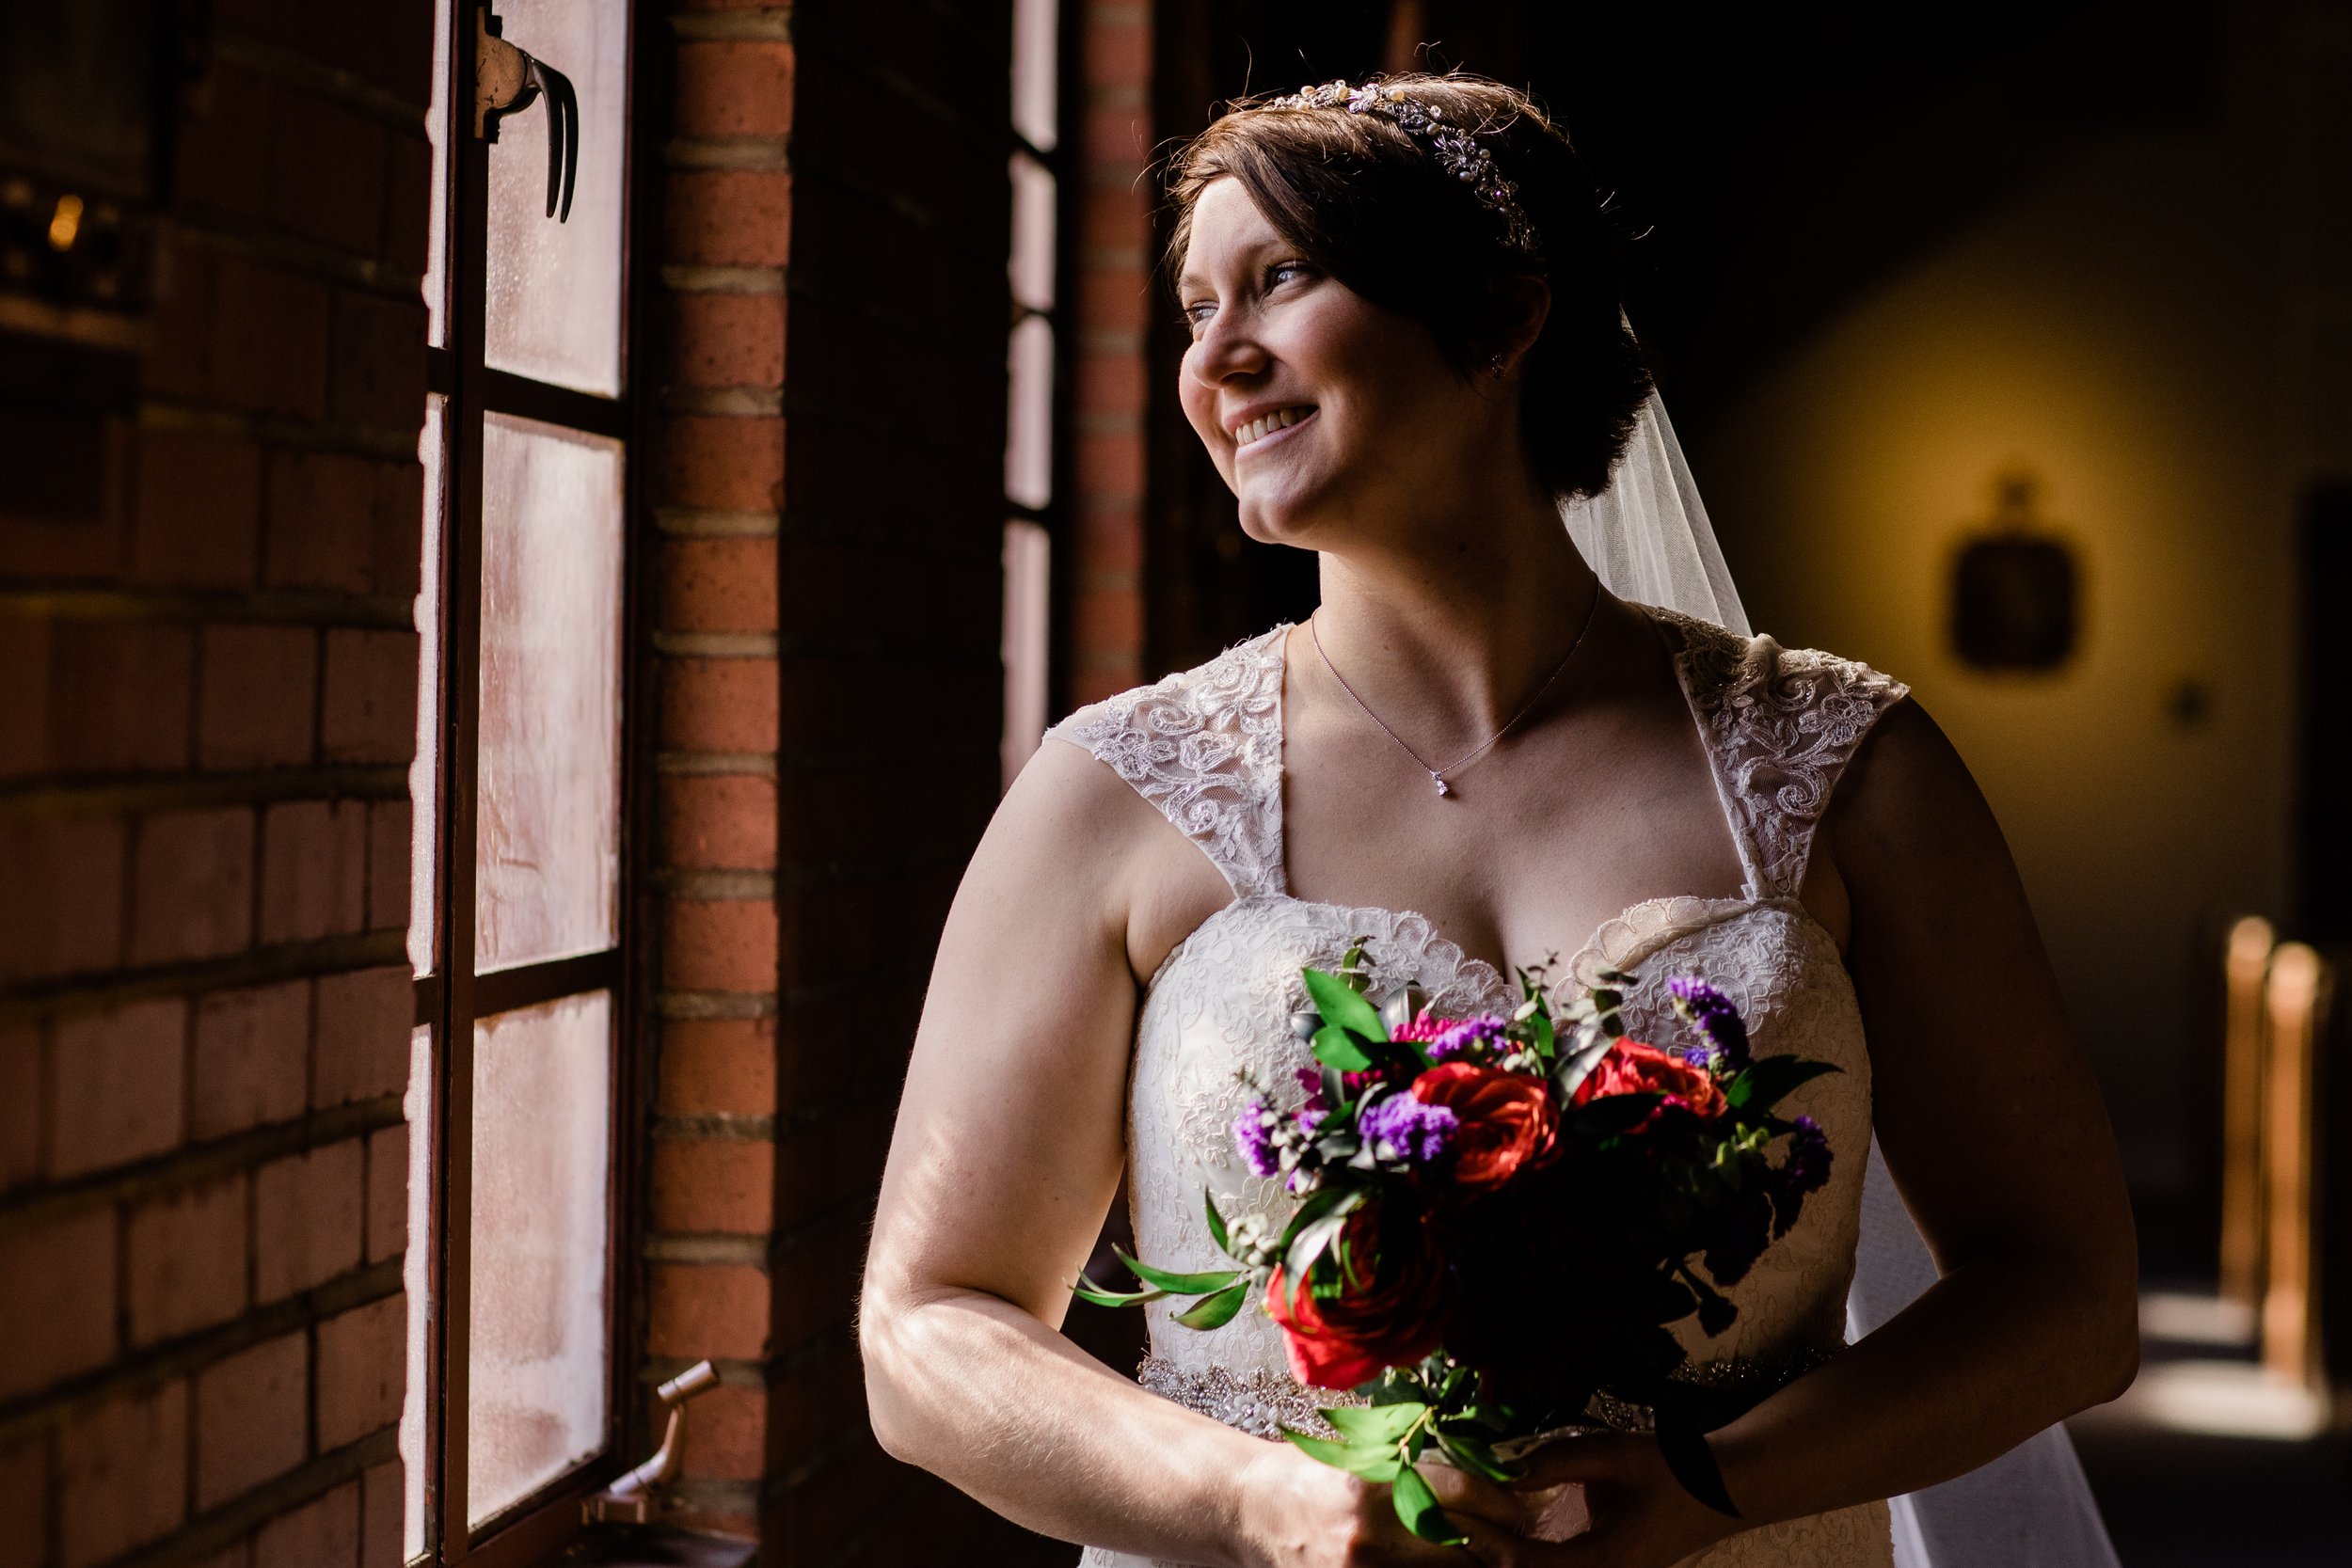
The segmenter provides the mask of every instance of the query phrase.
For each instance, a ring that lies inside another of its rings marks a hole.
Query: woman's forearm
[[[2064,1417],[2120,1394],[2137,1366],[2134,1292],[2101,1271],[2049,1258],[1983,1258],[1955,1269],[1896,1318],[1709,1437],[1731,1497],[1750,1524],[1792,1517],[1918,1490],[1988,1463]]]
[[[945,1291],[918,1302],[867,1303],[860,1331],[869,1406],[878,1439],[893,1456],[932,1472],[1023,1527],[1054,1537],[1154,1558],[1249,1568],[1242,1553],[1244,1494],[1270,1446],[1140,1388],[1096,1361],[1027,1312],[998,1297],[975,1291]]]

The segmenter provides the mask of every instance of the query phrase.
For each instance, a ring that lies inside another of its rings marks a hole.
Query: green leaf
[[[1400,1468],[1393,1483],[1392,1497],[1398,1517],[1414,1535],[1436,1544],[1452,1545],[1464,1544],[1468,1539],[1444,1512],[1427,1482],[1414,1468]]]
[[[1184,1274],[1163,1270],[1144,1263],[1121,1248],[1114,1248],[1119,1257],[1139,1279],[1164,1292],[1184,1294],[1223,1290],[1239,1276],[1239,1272],[1232,1270],[1210,1271]]]
[[[1393,1481],[1404,1469],[1401,1454],[1392,1447],[1377,1449],[1361,1448],[1282,1428],[1283,1436],[1300,1449],[1320,1462],[1375,1482]]]
[[[1517,1479],[1517,1472],[1502,1465],[1485,1443],[1472,1438],[1453,1434],[1440,1428],[1433,1428],[1432,1432],[1441,1450],[1457,1468],[1498,1482],[1506,1482]]]
[[[1286,1284],[1308,1279],[1316,1263],[1340,1235],[1355,1204],[1337,1209],[1300,1229],[1284,1255]],[[1359,1203],[1362,1189],[1357,1189]]]
[[[1408,1401],[1383,1404],[1337,1406],[1320,1413],[1344,1438],[1356,1443],[1395,1445],[1426,1415],[1430,1407],[1424,1402]]]
[[[1169,1292],[1157,1290],[1147,1290],[1130,1292],[1112,1291],[1096,1285],[1087,1276],[1082,1274],[1079,1283],[1072,1288],[1075,1296],[1091,1304],[1110,1307],[1121,1307],[1161,1299]]]
[[[1193,1307],[1175,1317],[1174,1322],[1189,1328],[1205,1331],[1221,1327],[1235,1316],[1247,1300],[1249,1291],[1249,1281],[1242,1279],[1195,1303]]]
[[[1725,1089],[1725,1099],[1733,1109],[1765,1111],[1803,1084],[1820,1076],[1842,1070],[1832,1064],[1787,1054],[1757,1059],[1736,1074]]]
[[[1228,1227],[1215,1203],[1213,1194],[1204,1187],[1203,1193],[1206,1220],[1212,1239],[1220,1251],[1230,1253]]]
[[[1364,1071],[1374,1067],[1374,1060],[1362,1048],[1349,1030],[1328,1022],[1314,1035],[1311,1043],[1312,1053],[1321,1064],[1344,1071]]]
[[[1359,993],[1337,976],[1310,967],[1302,971],[1305,985],[1317,1011],[1327,1025],[1348,1029],[1369,1040],[1387,1042],[1390,1035],[1376,1009]]]

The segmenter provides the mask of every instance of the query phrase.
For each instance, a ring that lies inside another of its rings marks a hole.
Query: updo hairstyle
[[[1510,247],[1504,218],[1440,163],[1429,145],[1378,114],[1330,107],[1283,107],[1269,94],[1240,101],[1168,160],[1165,181],[1176,219],[1164,261],[1169,280],[1178,277],[1188,248],[1195,205],[1210,182],[1236,178],[1273,228],[1307,260],[1375,305],[1424,323],[1455,372],[1470,378],[1501,348],[1520,307],[1508,290],[1512,279],[1541,277],[1551,290],[1549,318],[1522,362],[1521,437],[1539,478],[1561,500],[1603,491],[1652,383],[1622,319],[1613,237],[1594,183],[1565,136],[1526,95],[1475,76],[1406,73],[1375,79],[1442,113],[1450,124],[1473,129],[1537,236],[1533,257]]]

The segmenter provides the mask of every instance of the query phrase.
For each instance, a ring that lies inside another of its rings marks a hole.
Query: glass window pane
[[[614,941],[617,865],[619,605],[623,494],[619,443],[495,414],[485,417],[481,630],[476,963],[482,972],[606,948]]]
[[[1009,272],[1013,294],[1018,304],[1035,310],[1051,310],[1055,301],[1055,178],[1040,163],[1023,152],[1011,159],[1012,215]]]
[[[546,215],[547,142],[552,111],[546,98],[501,122],[499,143],[490,150],[485,358],[493,367],[596,393],[617,394],[619,387],[628,0],[503,0],[504,39],[569,78],[580,103],[578,170],[570,215],[563,223]]]
[[[1007,496],[1019,504],[1043,508],[1051,499],[1053,364],[1053,329],[1046,319],[1031,315],[1016,325],[1010,337],[1009,423],[1006,461]]]
[[[1058,41],[1057,0],[1014,0],[1012,74],[1013,117],[1015,129],[1040,150],[1052,150],[1057,139]]]
[[[609,993],[597,992],[492,1017],[475,1026],[468,1471],[468,1522],[477,1523],[519,1500],[604,1448],[606,1409]]]
[[[406,1243],[402,1269],[406,1306],[406,1374],[397,1440],[404,1466],[404,1561],[424,1551],[424,1510],[428,1466],[425,1441],[428,1359],[432,1323],[429,1263],[434,1251],[433,1203],[435,1167],[431,1144],[433,1076],[432,1028],[423,1025],[412,1030],[410,1076],[403,1108],[409,1132],[406,1208]]]
[[[446,500],[445,466],[446,398],[429,393],[418,449],[423,470],[422,562],[412,615],[420,636],[417,749],[408,773],[412,808],[411,910],[406,946],[414,972],[422,975],[434,967],[437,904],[438,706],[441,674],[441,608],[440,556]]]
[[[1032,520],[1015,519],[1006,525],[1004,543],[1004,615],[1002,651],[1005,681],[1005,726],[1002,755],[1003,781],[1007,787],[1040,744],[1047,720],[1050,540],[1045,529]]]
[[[428,342],[435,347],[446,346],[446,309],[448,286],[446,209],[448,180],[447,152],[450,134],[449,72],[450,5],[436,4],[433,75],[426,128],[431,150],[428,228],[428,254],[422,289],[428,308]]]

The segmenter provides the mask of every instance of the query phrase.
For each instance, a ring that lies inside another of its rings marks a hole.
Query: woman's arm
[[[1727,1489],[1751,1525],[1918,1490],[1981,1465],[2064,1417],[2122,1393],[2137,1370],[2137,1258],[2124,1185],[2099,1089],[2073,1035],[2003,836],[1963,764],[1925,711],[1907,702],[1889,711],[1863,748],[1834,802],[1823,843],[1852,908],[1850,967],[1870,1043],[1875,1122],[1892,1173],[1937,1262],[1941,1280],[1898,1317],[1709,1438]],[[1595,1484],[1596,1535],[1572,1545],[1496,1560],[1537,1563],[1667,1563],[1735,1527],[1680,1494],[1646,1441],[1604,1440],[1548,1456],[1546,1476]]]
[[[1074,1279],[1093,1245],[1123,1165],[1124,1094],[1136,997],[1128,949],[1128,910],[1164,889],[1166,862],[1149,854],[1173,829],[1085,752],[1049,741],[1014,784],[977,852],[946,921],[889,1156],[862,1291],[859,1330],[872,1426],[886,1451],[937,1474],[1029,1529],[1134,1553],[1204,1564],[1460,1563],[1458,1555],[1408,1541],[1364,1483],[1152,1395],[1092,1359],[1058,1333]]]

